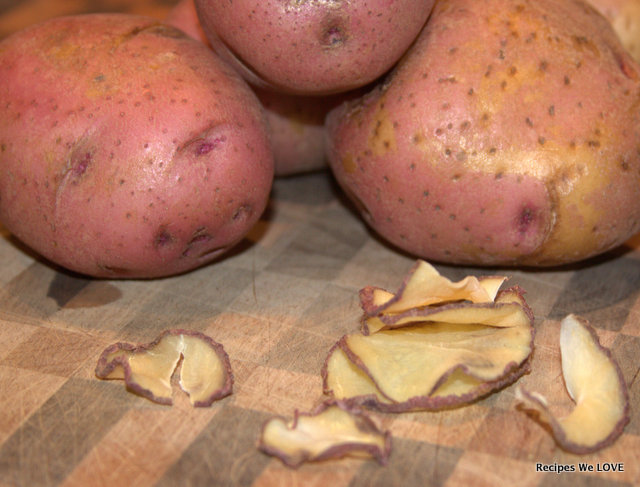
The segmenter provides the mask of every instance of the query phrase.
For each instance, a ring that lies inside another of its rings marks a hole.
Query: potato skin
[[[184,272],[213,260],[243,238],[265,209],[273,177],[273,160],[262,109],[245,82],[205,47],[177,30],[148,18],[123,14],[94,14],[53,19],[10,36],[0,43],[0,213],[0,220],[15,236],[53,262],[77,272],[100,277],[151,278]]]
[[[639,67],[620,44],[607,22],[588,5],[574,0],[508,1],[443,0],[438,2],[426,27],[412,49],[385,82],[356,103],[346,104],[328,114],[328,158],[337,180],[354,201],[372,228],[393,244],[410,253],[430,260],[477,265],[516,265],[549,266],[578,261],[615,247],[640,230],[639,92]]]
[[[331,0],[327,1],[307,0],[236,0],[232,2],[215,0],[195,0],[196,8],[204,30],[215,50],[236,66],[246,79],[255,85],[295,94],[326,94],[346,91],[363,86],[381,76],[398,60],[413,41],[424,24],[434,4],[434,0]]]
[[[275,172],[275,177],[288,177],[321,170],[328,169],[324,140],[326,131],[325,122],[327,114],[334,108],[347,100],[356,98],[364,93],[360,90],[353,90],[348,92],[322,96],[314,96],[294,95],[252,87],[265,111],[270,133],[274,156]]]

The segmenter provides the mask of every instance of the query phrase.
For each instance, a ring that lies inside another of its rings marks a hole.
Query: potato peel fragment
[[[314,462],[350,456],[376,459],[382,465],[386,465],[391,451],[391,434],[387,431],[382,431],[361,408],[339,401],[330,400],[324,402],[312,413],[300,413],[297,409],[292,420],[276,417],[266,422],[263,428],[258,447],[264,453],[277,457],[288,467],[297,468],[305,462]]]
[[[346,334],[332,347],[322,369],[324,392],[332,397],[387,412],[400,412],[412,410],[437,410],[466,404],[512,383],[529,370],[529,361],[533,348],[533,313],[526,303],[522,290],[516,286],[502,291],[498,289],[507,278],[500,276],[478,278],[471,276],[455,283],[439,275],[435,269],[424,261],[418,261],[396,295],[371,287],[365,288],[359,293],[364,314],[361,333]]]
[[[412,308],[398,313],[364,317],[362,323],[362,333],[367,335],[381,331],[402,327],[423,322],[439,322],[455,324],[473,323],[499,327],[508,326],[528,326],[533,320],[532,312],[525,304],[523,293],[518,287],[513,287],[498,294],[499,299],[488,302],[467,302],[463,304],[459,302],[449,303],[436,306]]]
[[[360,297],[365,316],[373,316],[383,314],[387,315],[436,304],[465,300],[477,303],[494,301],[496,294],[506,278],[502,276],[488,276],[480,278],[469,276],[455,283],[443,276],[430,264],[423,260],[418,260],[395,295],[377,287],[367,286],[360,291]]]
[[[181,360],[179,385],[188,394],[191,404],[195,407],[208,407],[215,401],[231,394],[233,385],[233,375],[229,359],[222,345],[202,333],[190,330],[175,329],[165,331],[150,343],[141,345],[119,342],[111,345],[103,351],[98,361],[95,371],[96,376],[101,379],[123,379],[128,390],[161,404],[169,405],[173,404],[171,378]]]
[[[430,395],[414,396],[402,402],[395,401],[384,394],[361,366],[354,363],[341,347],[341,342],[337,342],[331,350],[322,370],[323,383],[325,394],[362,407],[386,413],[400,413],[412,411],[438,411],[457,407],[471,403],[511,384],[530,371],[530,362],[528,358],[521,364],[509,364],[501,376],[494,380],[482,380],[468,374],[462,366],[452,368],[442,375],[438,384]],[[336,380],[331,375],[331,367],[340,370],[340,379]]]
[[[585,454],[592,453],[612,444],[622,433],[624,428],[629,421],[629,399],[628,390],[619,366],[608,349],[601,345],[596,332],[586,320],[570,313],[561,321],[560,344],[563,377],[568,394],[575,403],[575,407],[567,416],[559,418],[550,410],[545,396],[518,387],[516,394],[521,409],[550,429],[552,435],[557,444],[566,451],[577,454]]]

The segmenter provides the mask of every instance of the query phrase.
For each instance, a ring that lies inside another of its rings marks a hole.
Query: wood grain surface
[[[536,340],[531,372],[518,383],[546,394],[558,412],[571,408],[561,375],[558,344],[559,322],[568,312],[578,313],[593,322],[601,341],[619,362],[631,394],[632,418],[616,444],[592,455],[576,456],[559,449],[545,430],[515,407],[514,385],[466,407],[436,413],[372,414],[373,418],[393,435],[393,451],[387,467],[363,459],[346,459],[305,465],[295,471],[256,450],[256,442],[263,422],[274,415],[291,417],[295,409],[310,410],[323,400],[320,369],[330,347],[344,334],[357,330],[361,312],[357,292],[367,284],[395,290],[415,260],[377,240],[350,208],[326,171],[276,180],[268,210],[248,237],[233,253],[218,262],[182,276],[149,281],[91,279],[69,273],[41,260],[0,228],[0,486],[66,486],[354,486],[626,486],[640,484],[640,237],[604,256],[569,268],[538,270],[507,269],[511,284],[521,285],[535,314]],[[146,343],[168,328],[198,329],[223,344],[231,359],[235,379],[234,394],[207,408],[192,408],[184,394],[176,388],[173,406],[161,406],[128,392],[120,381],[97,380],[93,371],[102,349],[117,341]],[[60,0],[0,1],[0,37],[48,16],[91,11],[129,11],[163,17],[174,1]],[[623,472],[558,473],[538,471],[537,465],[576,465],[580,462],[598,467],[608,462],[623,465]],[[436,265],[451,280],[470,274],[493,274],[500,270]]]

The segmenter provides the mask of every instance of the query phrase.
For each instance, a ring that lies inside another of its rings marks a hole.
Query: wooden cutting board
[[[275,415],[291,417],[296,409],[307,412],[323,400],[320,370],[329,349],[344,334],[357,330],[360,317],[358,290],[368,284],[395,290],[415,260],[392,249],[371,234],[345,202],[327,172],[277,180],[269,209],[247,239],[228,258],[183,276],[150,281],[93,280],[68,273],[44,263],[0,228],[0,486],[188,486],[213,485],[450,486],[521,485],[640,486],[640,251],[640,238],[605,256],[567,269],[530,271],[508,270],[509,284],[521,285],[535,314],[536,340],[531,372],[517,383],[546,394],[559,411],[570,407],[561,376],[558,345],[559,320],[571,311],[590,320],[621,366],[632,400],[632,417],[621,438],[612,446],[594,455],[578,456],[559,450],[547,432],[515,407],[514,385],[466,407],[446,411],[371,415],[393,438],[392,456],[385,467],[371,460],[347,459],[305,465],[294,471],[255,448],[262,423]],[[207,408],[192,409],[183,393],[175,389],[174,406],[161,406],[128,392],[120,381],[99,381],[93,373],[100,351],[117,340],[144,344],[171,327],[200,330],[223,344],[230,357],[235,377],[234,394]],[[92,10],[92,2],[55,2],[35,0],[0,8],[0,34],[43,16]],[[469,274],[491,274],[499,271],[438,265],[440,272],[454,280]],[[130,2],[132,10],[162,16],[169,6],[160,2]],[[583,463],[595,467],[592,473],[554,473],[539,470]],[[102,8],[119,8],[121,2],[99,2]],[[623,472],[598,471],[621,463]]]

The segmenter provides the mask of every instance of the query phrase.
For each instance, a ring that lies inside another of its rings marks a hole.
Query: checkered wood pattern
[[[38,259],[0,227],[0,487],[75,486],[336,486],[564,486],[640,486],[640,237],[602,258],[561,270],[476,269],[436,265],[443,274],[455,280],[470,274],[508,273],[511,283],[522,286],[536,317],[536,339],[531,372],[518,382],[546,394],[559,412],[570,406],[561,377],[558,343],[559,321],[571,311],[592,321],[603,344],[611,349],[630,388],[632,419],[618,443],[596,454],[577,457],[559,449],[545,430],[515,408],[513,385],[469,406],[446,411],[372,415],[394,437],[390,463],[383,468],[373,461],[349,459],[306,465],[294,471],[255,449],[262,422],[274,415],[291,416],[296,408],[309,411],[323,399],[319,372],[330,346],[344,334],[357,330],[360,313],[357,291],[367,284],[395,290],[415,260],[389,247],[372,235],[344,200],[327,172],[276,181],[268,212],[236,251],[217,263],[178,277],[149,281],[92,280],[68,273]],[[176,388],[174,406],[161,406],[127,392],[120,381],[100,381],[93,374],[100,351],[115,341],[149,342],[167,328],[199,329],[223,344],[230,357],[235,377],[234,393],[210,407],[194,409]],[[0,36],[41,17],[84,11],[128,11],[163,16],[173,2],[89,0],[0,2]],[[565,473],[561,474],[536,472],[536,464],[624,463],[624,472]]]

